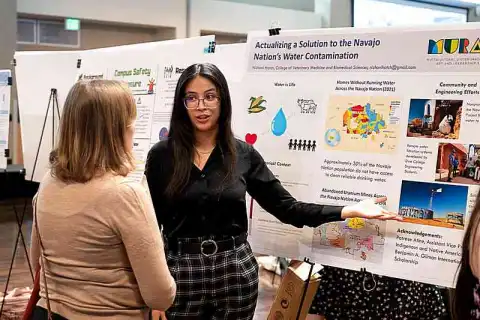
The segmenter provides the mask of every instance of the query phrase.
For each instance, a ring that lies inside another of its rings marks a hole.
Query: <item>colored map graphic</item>
[[[348,108],[345,112],[343,116],[343,126],[347,128],[347,134],[359,134],[361,137],[366,138],[370,135],[375,132],[376,134],[380,133],[380,130],[385,129],[386,125],[385,121],[382,116],[378,114],[374,109],[373,111],[369,102],[364,106],[358,105]]]
[[[362,261],[366,261],[374,263],[381,263],[383,258],[384,245],[385,241],[385,222],[360,219],[356,218],[341,222],[335,222],[322,225],[314,230],[313,247],[315,253],[321,253],[354,260]]]
[[[388,97],[348,96],[332,96],[330,99],[327,112],[326,129],[324,136],[324,148],[328,150],[336,150],[358,152],[381,153],[392,153],[396,151],[400,129],[399,125],[401,105],[400,100]]]

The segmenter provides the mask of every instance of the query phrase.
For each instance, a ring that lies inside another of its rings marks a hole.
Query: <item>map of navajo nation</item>
[[[386,127],[385,121],[382,116],[375,112],[375,110],[372,110],[370,103],[368,103],[364,106],[358,105],[350,107],[344,112],[343,119],[343,126],[347,128],[347,134],[359,134],[362,138],[366,138],[373,133],[377,134]]]
[[[360,261],[366,261],[374,263],[381,263],[383,258],[384,245],[385,239],[385,222],[380,221],[366,220],[358,218],[354,218],[343,222],[336,222],[324,224],[314,230],[313,248],[316,253],[322,253],[339,257]]]
[[[400,108],[400,100],[386,97],[368,97],[332,96],[329,101],[326,124],[326,129],[324,136],[325,148],[335,150],[359,152],[386,153],[392,153],[396,150],[399,130]]]

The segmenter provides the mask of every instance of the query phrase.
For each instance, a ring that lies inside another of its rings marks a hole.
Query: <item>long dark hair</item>
[[[166,196],[173,198],[182,192],[189,180],[191,173],[195,139],[194,128],[184,104],[185,92],[186,87],[190,81],[199,76],[208,79],[215,85],[220,97],[220,113],[218,121],[217,146],[220,147],[225,160],[223,164],[226,181],[234,175],[236,164],[236,155],[235,140],[231,126],[232,107],[229,89],[226,79],[222,72],[215,65],[208,63],[194,64],[184,70],[179,79],[176,88],[170,126],[168,142],[173,154],[173,173],[165,191]]]
[[[474,300],[474,290],[479,280],[474,275],[471,268],[471,263],[472,251],[478,248],[473,247],[480,224],[480,193],[477,195],[476,202],[469,221],[464,237],[462,245],[462,253],[461,262],[459,266],[456,287],[451,300],[452,306],[451,305],[453,319],[460,320],[471,318],[471,310],[475,307]]]

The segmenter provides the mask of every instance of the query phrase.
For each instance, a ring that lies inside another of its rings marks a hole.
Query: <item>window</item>
[[[80,42],[79,35],[78,31],[65,30],[65,22],[47,21],[38,20],[38,43],[41,45],[50,45],[78,47]]]
[[[17,21],[17,43],[24,44],[34,44],[48,46],[69,47],[76,48],[80,48],[80,31],[72,30],[65,30],[65,22],[45,20],[19,19]]]
[[[376,27],[399,26],[427,25],[432,24],[453,24],[466,23],[468,13],[467,9],[437,5],[405,0],[353,0],[353,27]]]
[[[17,43],[28,44],[35,44],[36,42],[36,20],[22,19],[18,19],[17,22]]]

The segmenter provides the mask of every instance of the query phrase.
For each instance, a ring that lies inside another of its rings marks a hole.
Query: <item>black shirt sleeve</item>
[[[344,207],[338,206],[328,206],[298,201],[283,187],[278,179],[273,174],[267,166],[264,160],[257,150],[251,147],[250,152],[250,169],[247,174],[246,180],[247,184],[247,191],[258,203],[262,208],[283,222],[300,228],[304,226],[316,227],[327,222],[342,221],[341,212]]]

